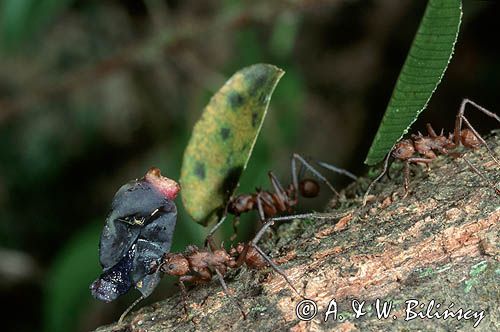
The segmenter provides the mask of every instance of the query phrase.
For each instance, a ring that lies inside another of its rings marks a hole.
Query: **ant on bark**
[[[245,243],[240,243],[226,251],[223,247],[217,248],[212,238],[207,238],[209,249],[205,248],[201,249],[194,245],[188,246],[184,253],[164,253],[160,259],[151,262],[148,275],[157,275],[160,273],[179,277],[179,285],[181,292],[184,310],[187,314],[188,310],[187,305],[187,290],[183,282],[202,283],[209,283],[213,278],[215,272],[222,286],[224,292],[236,305],[240,311],[244,319],[246,319],[246,315],[240,303],[229,294],[228,288],[224,280],[224,276],[229,269],[235,269],[240,267],[244,264],[251,269],[261,269],[269,266],[276,272],[281,275],[286,282],[295,293],[302,298],[305,298],[294,286],[285,273],[269,256],[265,254],[257,244],[267,229],[273,225],[275,221],[310,218],[317,219],[325,219],[341,217],[346,213],[329,213],[325,214],[310,213],[298,215],[269,218],[253,239],[249,242]],[[119,325],[134,306],[146,297],[142,295],[127,308],[122,314],[118,321]]]
[[[155,273],[159,272],[178,277],[185,312],[188,313],[187,302],[187,291],[184,282],[199,283],[207,283],[211,281],[215,273],[219,280],[225,293],[238,307],[243,316],[246,320],[246,315],[238,301],[230,296],[228,288],[224,280],[224,276],[229,269],[235,269],[245,264],[252,269],[261,269],[265,267],[270,266],[283,277],[290,286],[299,296],[303,297],[292,284],[285,274],[261,249],[251,242],[247,243],[240,243],[226,251],[223,247],[217,248],[212,239],[209,239],[210,250],[206,249],[201,249],[193,245],[188,247],[184,253],[165,253],[159,260],[152,262],[151,266],[150,273]]]
[[[272,171],[268,171],[268,175],[274,191],[264,190],[257,188],[256,193],[248,194],[241,194],[230,198],[228,203],[220,220],[210,231],[207,236],[207,241],[212,237],[215,232],[224,222],[228,214],[234,215],[233,226],[236,235],[236,226],[239,220],[241,214],[254,210],[258,212],[259,218],[262,224],[266,223],[268,219],[282,213],[289,213],[293,212],[294,208],[298,203],[299,195],[306,198],[313,198],[318,196],[320,191],[319,183],[315,179],[309,178],[304,178],[304,174],[307,170],[312,173],[315,177],[328,186],[328,188],[338,197],[339,193],[327,179],[299,154],[293,153],[291,161],[291,171],[292,181],[285,189]],[[316,161],[319,166],[349,177],[354,180],[358,178],[348,171],[324,162]],[[297,160],[301,165],[299,170],[297,166]],[[290,216],[286,220],[293,219],[294,216]]]
[[[418,135],[413,134],[410,139],[404,139],[399,141],[388,154],[384,161],[383,171],[373,181],[369,186],[363,200],[363,206],[365,206],[367,201],[368,195],[374,184],[380,180],[388,171],[390,158],[404,161],[404,188],[405,192],[404,197],[408,194],[410,171],[409,167],[410,163],[421,163],[427,165],[435,159],[438,153],[455,157],[462,157],[471,169],[480,176],[500,195],[500,190],[477,169],[469,160],[464,157],[464,153],[453,151],[462,146],[469,149],[477,149],[484,144],[496,164],[500,164],[493,151],[482,137],[473,127],[464,115],[465,107],[469,104],[473,106],[478,110],[496,120],[500,123],[500,117],[496,114],[468,99],[463,99],[455,120],[454,132],[445,136],[442,129],[438,136],[429,122],[426,125],[428,135],[424,135],[419,132]],[[464,122],[468,128],[461,129]]]

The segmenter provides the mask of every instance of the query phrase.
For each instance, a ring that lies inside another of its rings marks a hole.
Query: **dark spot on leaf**
[[[235,110],[240,107],[244,102],[244,97],[239,93],[235,91],[228,96],[228,98],[229,104],[233,111],[237,111]]]
[[[228,138],[231,132],[231,130],[232,129],[228,128],[223,127],[222,129],[221,127],[220,134],[222,139],[225,140]]]
[[[260,70],[255,70],[250,73],[247,74],[247,78],[249,94],[253,97],[257,97],[256,96],[258,92],[266,89],[266,85],[268,84],[268,73],[266,68],[260,68]]]
[[[227,175],[222,183],[221,192],[227,199],[230,196],[236,187],[238,183],[243,170],[243,166],[235,166],[227,172]]]
[[[205,164],[201,162],[197,162],[195,168],[194,172],[196,176],[202,180],[204,180],[206,176]]]
[[[254,129],[257,125],[258,119],[258,113],[254,111],[253,113],[252,111],[252,127],[254,127]]]

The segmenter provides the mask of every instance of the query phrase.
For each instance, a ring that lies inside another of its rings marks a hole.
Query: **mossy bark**
[[[225,296],[217,281],[192,289],[189,293],[189,316],[185,315],[178,295],[132,313],[122,324],[103,327],[97,331],[169,331],[219,330],[256,331],[287,330],[369,331],[396,330],[418,331],[433,330],[440,331],[471,330],[479,318],[417,319],[405,321],[407,299],[415,299],[427,305],[433,298],[442,307],[430,311],[443,313],[452,303],[451,311],[456,312],[460,308],[477,312],[484,310],[484,316],[475,331],[492,331],[500,329],[499,299],[500,260],[500,198],[484,179],[472,172],[462,158],[439,157],[431,166],[431,170],[416,166],[410,184],[410,193],[404,199],[400,172],[392,170],[393,179],[385,179],[375,187],[367,206],[361,207],[361,197],[370,179],[360,179],[344,190],[331,211],[344,217],[309,221],[298,221],[282,225],[276,235],[262,244],[279,263],[293,284],[308,298],[316,302],[318,307],[317,316],[309,322],[297,320],[295,309],[301,298],[292,291],[281,276],[270,269],[253,271],[244,268],[229,274],[226,280],[234,296],[242,305],[247,314],[246,321],[231,300]],[[500,169],[484,149],[469,151],[465,156],[493,183],[500,182]],[[393,302],[394,308],[387,319],[377,319],[373,305],[376,299]],[[325,323],[325,313],[332,298],[336,301],[342,320],[333,321],[331,314]],[[364,309],[367,313],[359,318],[355,318],[351,305],[353,299],[366,302]],[[499,153],[500,138],[491,138],[488,143]],[[413,309],[425,313],[426,307]]]

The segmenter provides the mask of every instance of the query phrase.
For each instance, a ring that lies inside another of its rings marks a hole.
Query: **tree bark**
[[[301,331],[312,330],[329,331],[434,330],[439,331],[472,330],[474,324],[478,322],[477,331],[492,331],[500,329],[499,290],[500,268],[499,240],[500,198],[485,180],[472,171],[462,158],[453,159],[446,155],[434,161],[430,170],[417,166],[413,167],[409,195],[403,199],[402,171],[392,170],[392,179],[385,178],[375,186],[367,206],[361,207],[362,195],[371,179],[362,178],[343,190],[330,212],[344,217],[309,221],[299,220],[281,226],[271,239],[264,241],[263,246],[280,265],[296,288],[307,298],[317,302],[318,313],[311,321],[300,321],[296,315],[296,305],[303,299],[294,293],[281,276],[271,269],[256,271],[243,268],[225,276],[228,286],[247,314],[245,321],[237,307],[224,293],[216,280],[209,284],[196,287],[189,291],[189,316],[185,315],[178,295],[130,314],[122,324],[102,327],[96,331],[175,331],[214,330],[262,331],[281,330]],[[498,184],[500,180],[500,169],[485,149],[468,151],[466,157],[493,183]],[[377,319],[375,305],[375,300],[392,301],[393,309],[387,319]],[[435,300],[434,308],[430,312],[433,318],[404,320],[407,314],[420,312],[424,315],[431,300]],[[460,308],[470,313],[463,318],[436,319],[436,312],[444,315],[445,309],[457,313]],[[362,309],[367,313],[357,318],[351,306],[353,299],[366,302]],[[338,310],[336,322],[331,313],[325,323],[325,314],[333,298]],[[487,143],[499,153],[500,138],[494,136]],[[425,307],[406,310],[410,299],[418,300]]]

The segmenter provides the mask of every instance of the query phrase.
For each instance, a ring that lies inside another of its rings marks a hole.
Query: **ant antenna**
[[[370,184],[368,188],[363,197],[363,202],[362,207],[366,206],[367,202],[368,196],[371,190],[375,184],[377,182],[386,174],[388,170],[389,160],[391,155],[392,149],[391,150],[387,155],[384,161],[384,166],[382,171]]]
[[[491,149],[486,142],[473,127],[465,116],[464,114],[466,105],[470,104],[483,113],[488,116],[493,118],[499,122],[500,122],[500,117],[496,114],[490,111],[469,99],[464,98],[461,104],[455,123],[455,131],[454,136],[455,134],[454,140],[456,145],[460,140],[460,132],[462,125],[462,120],[479,140],[485,146],[493,160],[500,166],[500,162],[496,159],[495,154]]]
[[[131,310],[134,307],[141,301],[145,298],[142,294],[138,299],[137,299],[123,312],[118,321],[118,324],[121,324],[123,321],[125,317]]]

